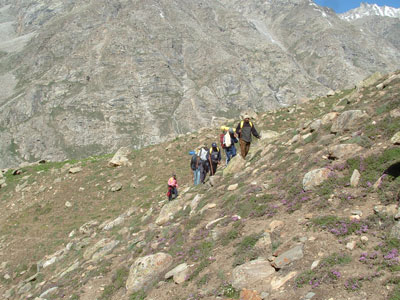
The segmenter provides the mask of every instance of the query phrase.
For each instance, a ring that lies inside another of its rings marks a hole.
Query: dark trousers
[[[240,139],[239,142],[240,142],[241,154],[244,159],[246,157],[248,153],[250,148],[250,144],[252,143],[248,142],[247,142],[242,139]]]
[[[177,198],[178,194],[178,192],[177,188],[172,186],[168,186],[168,200],[171,201],[173,199]]]
[[[211,162],[211,166],[212,168],[210,170],[210,176],[212,176],[216,173],[218,164],[218,162]]]
[[[200,161],[199,168],[200,166],[200,182],[203,183],[204,183],[204,181],[208,172],[209,168],[209,163],[206,161]]]

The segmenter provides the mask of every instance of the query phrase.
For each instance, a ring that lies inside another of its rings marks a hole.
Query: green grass
[[[348,264],[352,262],[351,256],[343,254],[334,253],[329,256],[323,259],[317,267],[313,270],[308,270],[301,273],[296,277],[295,282],[296,287],[300,288],[307,285],[316,286],[323,284],[329,284],[334,283],[340,278],[333,274],[333,270],[337,271],[340,266]]]
[[[231,284],[226,284],[220,287],[221,292],[224,297],[227,297],[235,299],[239,299],[240,295],[240,291],[236,290]]]
[[[136,292],[130,295],[129,300],[145,300],[146,298],[146,293],[142,290],[137,292]]]
[[[106,300],[106,299],[110,299],[112,295],[125,286],[125,285],[129,272],[128,268],[124,267],[120,267],[113,275],[112,278],[112,282],[104,288],[104,290],[100,298]]]
[[[236,266],[244,263],[248,260],[254,259],[258,257],[258,253],[253,249],[258,240],[262,237],[262,233],[256,233],[258,234],[254,234],[244,237],[241,242],[236,245],[236,248],[234,252],[235,260],[234,258],[233,266]]]
[[[220,241],[223,246],[227,246],[229,244],[233,241],[240,237],[240,232],[238,229],[234,228],[233,228],[221,237]]]

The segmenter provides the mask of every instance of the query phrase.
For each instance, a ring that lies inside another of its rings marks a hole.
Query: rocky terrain
[[[208,179],[206,185],[192,186],[188,151],[204,143],[218,141],[219,128],[208,127],[164,143],[137,150],[122,147],[115,155],[93,156],[77,161],[43,162],[0,172],[0,294],[2,299],[87,299],[171,300],[218,299],[269,300],[300,299],[327,300],[400,299],[400,215],[399,211],[400,189],[400,71],[381,77],[376,75],[364,81],[356,88],[340,91],[328,97],[317,97],[305,103],[254,115],[253,123],[262,134],[262,139],[254,141],[246,161],[236,156],[227,167],[221,166],[214,177]],[[180,196],[171,202],[166,201],[166,183],[172,172],[177,172]],[[224,125],[235,126],[237,119]]]
[[[8,167],[43,159],[55,161],[78,158],[115,152],[122,146],[138,149],[145,146],[169,140],[207,125],[238,116],[242,110],[265,111],[301,102],[310,97],[323,96],[337,89],[352,88],[362,79],[377,71],[386,73],[400,68],[399,33],[399,19],[376,16],[369,24],[345,21],[329,9],[320,7],[310,0],[261,1],[205,0],[134,0],[0,0],[0,143],[0,167]]]

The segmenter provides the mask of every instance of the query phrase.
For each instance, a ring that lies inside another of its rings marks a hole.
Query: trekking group
[[[241,156],[245,159],[249,151],[252,139],[253,136],[259,139],[261,138],[254,125],[250,120],[249,115],[244,115],[243,120],[239,122],[235,129],[224,126],[221,127],[222,132],[220,135],[220,147],[224,150],[226,158],[225,164],[228,165],[231,159],[237,155],[237,152],[235,144],[239,143]],[[188,153],[192,155],[190,163],[190,167],[192,171],[192,178],[195,186],[201,183],[204,183],[208,172],[212,177],[216,172],[218,167],[221,163],[222,158],[220,149],[214,141],[209,149],[206,143],[198,147],[193,151]],[[168,181],[168,198],[170,201],[178,196],[178,186],[176,176],[174,173]]]

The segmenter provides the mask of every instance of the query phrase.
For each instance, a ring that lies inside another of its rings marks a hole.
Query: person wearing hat
[[[210,167],[210,176],[213,176],[215,173],[217,169],[218,164],[220,164],[221,158],[221,153],[219,147],[218,149],[216,142],[212,143],[212,146],[209,151],[208,155],[208,159]]]
[[[249,151],[251,142],[252,140],[252,135],[259,139],[262,137],[260,136],[255,128],[254,124],[250,121],[250,116],[246,114],[244,116],[242,121],[238,123],[238,125],[236,129],[236,132],[239,136],[239,141],[241,150],[241,154],[244,159],[247,155]]]
[[[168,200],[170,201],[178,197],[178,185],[176,177],[176,174],[172,174],[172,176],[168,181],[168,194],[167,192]]]

